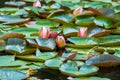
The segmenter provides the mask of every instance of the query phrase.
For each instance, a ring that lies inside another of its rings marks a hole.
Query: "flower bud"
[[[78,8],[73,11],[73,15],[77,16],[78,15],[79,15],[83,12],[83,8],[80,7]]]
[[[48,29],[45,27],[41,27],[39,31],[39,37],[42,38],[49,38],[50,34],[50,29],[48,27]]]
[[[78,34],[79,37],[83,37],[87,36],[87,28],[83,27],[79,29]]]
[[[51,32],[50,37],[51,38],[55,38],[59,35],[58,34],[55,30],[54,32]]]
[[[56,41],[58,48],[62,48],[65,47],[66,44],[65,39],[63,36],[57,36]]]
[[[34,8],[35,7],[41,7],[41,4],[39,0],[33,3]]]

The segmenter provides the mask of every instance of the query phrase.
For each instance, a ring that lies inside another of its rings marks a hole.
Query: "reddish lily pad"
[[[86,64],[90,65],[94,65],[98,66],[105,67],[113,66],[120,65],[120,58],[116,56],[108,54],[104,54],[102,55],[96,56],[89,58],[86,62]]]

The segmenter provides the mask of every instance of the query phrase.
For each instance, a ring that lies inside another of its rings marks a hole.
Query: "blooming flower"
[[[51,32],[50,37],[51,38],[55,38],[59,35],[58,34],[55,30],[54,32]]]
[[[69,80],[73,80],[73,77],[70,76],[66,78]]]
[[[42,38],[49,38],[50,34],[50,29],[45,27],[41,27],[39,31],[39,37]]]
[[[57,36],[56,41],[58,48],[62,48],[66,45],[65,38],[62,36]]]
[[[87,36],[87,28],[83,27],[79,29],[78,34],[79,37],[83,37]]]
[[[83,12],[83,8],[80,7],[78,8],[73,11],[73,15],[77,16],[78,15],[82,13]]]
[[[41,4],[39,0],[33,3],[34,8],[35,7],[41,7]]]

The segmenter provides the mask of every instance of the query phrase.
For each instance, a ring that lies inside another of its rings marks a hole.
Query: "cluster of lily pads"
[[[108,78],[95,77],[99,70],[99,67],[108,67],[120,65],[120,1],[118,0],[113,1],[111,0],[55,0],[22,0],[24,1],[5,2],[5,7],[0,8],[0,56],[0,62],[1,60],[0,69],[0,74],[4,72],[9,75],[9,71],[14,71],[7,68],[11,68],[15,70],[21,71],[22,78],[28,77],[22,74],[23,73],[31,75],[32,73],[29,72],[30,69],[34,69],[34,70],[43,68],[48,69],[58,70],[62,75],[71,76],[65,79],[74,80],[112,80]],[[0,75],[0,79],[7,78],[4,74]],[[18,77],[11,80],[21,80],[21,77]],[[7,69],[1,69],[5,67]]]

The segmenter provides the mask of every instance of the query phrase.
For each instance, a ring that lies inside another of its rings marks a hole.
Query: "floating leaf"
[[[112,80],[108,78],[95,77],[79,77],[77,78],[73,78],[73,80]]]
[[[49,20],[45,19],[39,19],[41,20],[37,20],[36,24],[40,25],[39,26],[52,27],[58,27],[59,25],[59,23]]]
[[[34,40],[35,39],[30,39],[26,40],[30,43],[29,44],[40,49],[41,50],[47,51],[51,51],[55,49],[56,44],[54,40],[55,39],[47,39],[37,38]]]
[[[45,61],[45,65],[50,68],[54,69],[58,69],[63,62],[62,62],[61,58],[57,57],[59,58],[55,58],[51,59]]]
[[[78,25],[84,26],[88,25],[93,24],[94,17],[93,16],[85,15],[80,15],[76,17],[76,19],[75,23]]]
[[[21,7],[25,6],[26,3],[21,1],[17,1],[13,2],[15,1],[11,1],[9,2],[5,2],[5,5],[8,6],[17,7]]]
[[[78,33],[77,27],[76,29],[73,25],[69,24],[66,24],[62,26],[63,28],[63,34],[67,37],[73,36],[77,36],[77,31]]]
[[[111,66],[115,66],[120,64],[120,58],[116,56],[108,54],[104,54],[102,55],[96,56],[89,58],[86,62],[86,64],[99,66],[104,67],[105,67],[108,66],[106,67]]]
[[[62,64],[59,69],[63,74],[70,76],[79,76],[78,68],[76,63],[73,61],[67,61],[67,63]]]
[[[100,69],[97,67],[92,65],[88,65],[84,64],[85,65],[81,66],[79,72],[80,72],[80,76],[85,76],[92,75],[98,71]]]
[[[4,16],[0,16],[0,22],[3,22],[3,24],[19,24],[25,23],[30,20],[28,19],[30,18],[26,18],[24,19],[25,18],[20,18],[20,16],[16,16],[6,15],[2,15]]]
[[[2,69],[0,69],[0,79],[3,80],[21,80],[25,78],[27,78],[26,74],[24,74],[15,70],[4,68]]]
[[[103,27],[107,29],[111,28],[114,24],[114,23],[110,18],[102,16],[97,16],[99,17],[96,17],[94,21],[96,25]]]
[[[73,18],[73,15],[67,12],[63,11],[58,11],[51,13],[48,17],[48,19],[61,23],[62,23],[62,24],[71,22]],[[61,14],[62,14],[62,15],[61,16]]]
[[[6,33],[1,36],[0,35],[0,39],[4,39],[5,40],[9,38],[24,38],[25,36],[23,34],[15,32],[11,32],[13,33]]]
[[[82,48],[85,47],[90,47],[98,45],[95,39],[96,38],[86,37],[83,38],[79,37],[72,37],[68,38],[69,41],[73,43],[77,46]],[[68,46],[70,46],[69,43]],[[71,46],[72,46],[72,45],[71,44]]]
[[[36,53],[36,57],[44,61],[54,57],[57,55],[57,52],[40,52],[37,48]]]

